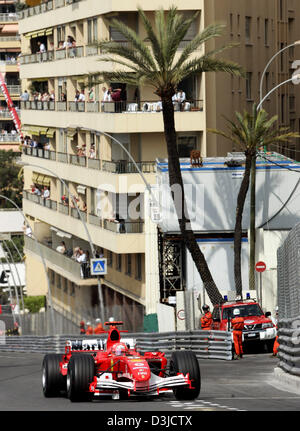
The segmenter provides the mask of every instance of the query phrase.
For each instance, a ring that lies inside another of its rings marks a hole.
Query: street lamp
[[[251,168],[250,199],[250,219],[249,240],[250,244],[249,273],[249,288],[254,290],[255,286],[254,276],[255,266],[255,244],[256,240],[255,235],[255,218],[256,198],[255,194],[256,188],[256,157],[253,157],[251,163]],[[272,89],[262,98],[257,106],[257,112],[261,109],[263,102],[276,90],[280,87],[288,83],[293,81],[295,84],[300,79],[300,75],[299,73],[292,76],[293,77],[277,85]],[[296,44],[300,44],[299,40]]]
[[[96,255],[89,231],[85,222],[78,207],[77,203],[64,180],[55,172],[49,169],[44,167],[38,166],[39,168],[47,171],[61,181],[67,189],[68,193],[71,197],[74,205],[78,213],[80,219],[83,224],[90,246],[93,258],[96,258]],[[157,200],[152,190],[151,185],[147,181],[143,173],[134,159],[130,153],[125,147],[122,143],[113,136],[105,132],[101,131],[96,131],[97,132],[106,136],[110,138],[114,142],[118,144],[124,151],[128,156],[134,165],[142,179],[146,187],[153,199],[157,205]],[[103,299],[100,276],[97,276],[98,288],[99,299],[101,312],[101,317],[104,321],[104,316]],[[22,162],[23,166],[33,167],[37,167],[37,166]],[[94,133],[95,131],[94,129],[84,129]]]
[[[269,61],[268,62],[262,74],[260,81],[260,102],[261,102],[263,97],[262,94],[263,90],[262,88],[263,84],[263,80],[266,72],[269,66],[276,57],[281,53],[291,47],[295,46],[300,45],[300,40],[298,40],[283,48],[273,55]]]
[[[53,335],[57,334],[56,333],[56,328],[53,309],[52,299],[50,282],[49,279],[46,265],[41,247],[36,237],[32,231],[33,240],[34,239],[36,243],[40,253],[40,257],[41,257],[47,280],[48,292],[48,297],[51,310],[51,314],[52,324]],[[0,193],[0,198],[2,198],[6,200],[12,204],[20,213],[25,221],[25,225],[28,225],[28,222],[23,212],[17,204],[13,201],[7,197],[1,194]]]

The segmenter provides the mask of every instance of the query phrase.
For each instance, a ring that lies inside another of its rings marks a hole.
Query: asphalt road
[[[101,411],[134,412],[138,411],[159,412],[165,411],[187,413],[193,411],[282,411],[300,410],[300,395],[282,390],[273,377],[273,370],[277,363],[277,359],[267,354],[246,355],[241,361],[231,361],[203,360],[199,361],[201,370],[202,382],[201,392],[197,400],[190,402],[181,402],[176,400],[171,392],[158,398],[133,398],[128,401],[123,401],[107,399],[97,399],[91,402],[83,403],[72,403],[64,397],[49,399],[43,397],[41,385],[41,366],[43,355],[28,353],[8,353],[0,352],[0,411],[7,411],[86,411]]]

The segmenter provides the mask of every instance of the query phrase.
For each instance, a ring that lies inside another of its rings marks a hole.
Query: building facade
[[[95,42],[108,39],[126,43],[123,36],[111,26],[111,19],[116,17],[143,35],[143,28],[139,20],[136,2],[113,2],[108,5],[96,0],[49,0],[34,7],[24,8],[19,14],[19,28],[22,50],[20,71],[23,91],[30,92],[30,100],[22,102],[22,131],[38,142],[40,146],[24,148],[22,159],[25,165],[23,209],[43,250],[51,283],[53,303],[57,310],[66,309],[74,314],[74,319],[87,315],[99,304],[96,280],[71,257],[77,247],[91,252],[82,217],[86,225],[98,254],[107,258],[108,271],[102,280],[105,310],[116,317],[126,321],[129,329],[141,329],[144,315],[155,314],[160,300],[156,226],[145,215],[146,201],[145,184],[123,146],[130,152],[149,184],[155,184],[155,159],[167,156],[164,139],[162,114],[156,111],[157,99],[150,89],[119,85],[122,91],[122,101],[118,103],[103,103],[104,93],[103,86],[86,87],[86,76],[103,68],[113,69],[114,64],[98,62],[101,53]],[[240,45],[225,52],[223,57],[237,62],[244,66],[247,78],[232,78],[223,74],[204,74],[185,80],[180,85],[185,92],[189,102],[185,111],[175,110],[178,149],[181,157],[189,157],[191,149],[200,149],[202,156],[225,155],[228,151],[236,150],[219,137],[207,133],[208,128],[224,128],[223,114],[232,117],[234,111],[250,107],[258,98],[259,77],[269,58],[278,50],[296,37],[299,8],[294,1],[245,1],[178,0],[164,2],[165,10],[175,3],[179,10],[188,17],[200,9],[200,15],[186,36],[187,42],[211,22],[222,22],[227,24],[223,38],[213,42],[204,49],[213,49],[220,44],[239,41]],[[265,103],[265,108],[280,115],[280,124],[291,124],[298,130],[300,111],[294,86],[288,86]],[[47,294],[45,275],[34,240],[25,238],[28,294]],[[265,92],[290,73],[290,60],[297,53],[296,48],[283,56],[281,66],[274,62],[266,74]],[[140,4],[152,21],[160,2],[144,0]],[[77,198],[81,216],[71,204],[68,189]],[[43,199],[35,189],[49,190],[47,199]],[[62,241],[69,254],[64,255],[57,251]],[[66,42],[75,41],[66,48]]]
[[[8,91],[18,113],[19,113],[20,103],[21,87],[19,79],[19,56],[21,52],[21,45],[20,36],[18,32],[18,15],[16,9],[16,0],[0,0],[0,70],[6,83]],[[17,132],[3,93],[0,91],[0,149],[19,151],[19,136]]]

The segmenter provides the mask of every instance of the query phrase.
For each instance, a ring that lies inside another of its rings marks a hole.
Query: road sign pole
[[[259,273],[260,283],[260,304],[262,308],[262,272]]]

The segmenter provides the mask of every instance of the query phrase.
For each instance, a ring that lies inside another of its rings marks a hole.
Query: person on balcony
[[[37,44],[39,49],[40,50],[36,52],[41,53],[42,53],[46,52],[46,48],[44,44],[40,41],[37,42]]]
[[[81,91],[79,95],[78,101],[81,102],[85,102],[85,94],[84,90],[81,90]]]
[[[43,190],[42,197],[45,199],[50,199],[50,190],[45,186]]]
[[[94,159],[96,158],[96,154],[95,147],[92,143],[91,149],[90,147],[90,151],[89,158]]]
[[[29,101],[29,94],[27,90],[25,90],[22,94],[20,98],[20,100],[25,102],[28,101]]]
[[[66,245],[64,241],[63,241],[56,247],[56,251],[62,254],[65,254],[67,249],[66,250]]]

